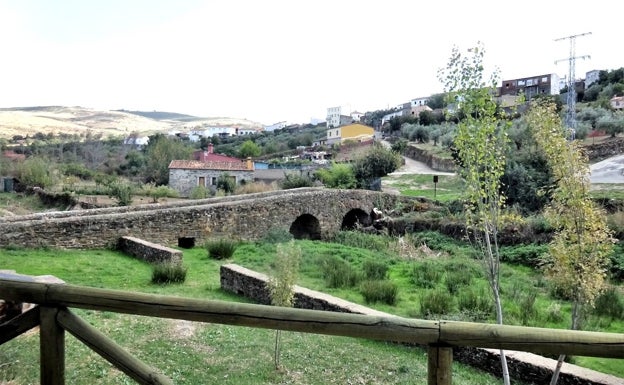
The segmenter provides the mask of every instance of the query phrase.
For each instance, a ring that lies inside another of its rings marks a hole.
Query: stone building
[[[254,178],[254,166],[251,158],[244,160],[240,160],[233,158],[237,161],[212,161],[190,160],[172,160],[169,166],[169,187],[176,190],[182,196],[187,197],[195,187],[202,186],[214,190],[216,189],[217,179],[222,175],[226,174],[235,181],[236,185],[240,184],[242,181],[249,182],[253,182]]]

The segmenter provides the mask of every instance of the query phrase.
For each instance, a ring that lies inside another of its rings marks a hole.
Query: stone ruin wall
[[[267,287],[268,277],[264,274],[256,272],[235,264],[225,264],[220,267],[220,280],[222,289],[248,298],[262,304],[270,304],[270,299]],[[506,354],[511,377],[526,383],[541,384],[548,384],[554,368],[556,364],[556,360],[549,359],[530,353],[507,351]],[[295,286],[295,296],[294,307],[298,308],[380,316],[393,316],[390,314],[381,312],[319,292]],[[453,360],[472,366],[497,376],[501,377],[501,371],[499,350],[468,347],[454,347],[453,352]],[[558,383],[560,385],[612,385],[621,384],[622,379],[566,363],[562,369]]]

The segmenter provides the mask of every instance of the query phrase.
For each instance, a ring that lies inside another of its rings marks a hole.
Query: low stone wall
[[[408,145],[405,151],[405,156],[412,159],[422,162],[426,164],[433,169],[443,172],[456,172],[457,168],[455,162],[451,159],[440,158],[431,154],[424,150],[412,145]]]
[[[147,262],[152,263],[167,263],[180,264],[182,261],[182,252],[178,250],[153,243],[138,238],[127,236],[119,238],[118,249],[125,253]]]
[[[221,289],[244,296],[262,304],[270,304],[270,298],[266,285],[269,278],[264,274],[256,272],[234,264],[221,265],[220,272]],[[524,352],[506,351],[510,373],[511,377],[528,384],[548,384],[552,373],[557,361],[537,355]],[[295,286],[295,307],[308,309],[351,313],[380,316],[393,316],[388,314],[340,299],[323,293]],[[453,348],[454,360],[473,366],[497,376],[501,376],[500,357],[498,349],[467,348]],[[624,380],[619,378],[569,364],[563,365],[558,384],[562,385],[621,385]]]

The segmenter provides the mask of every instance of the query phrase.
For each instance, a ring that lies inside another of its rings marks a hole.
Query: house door
[[[205,181],[205,177],[199,177],[198,182],[198,186],[206,187]]]

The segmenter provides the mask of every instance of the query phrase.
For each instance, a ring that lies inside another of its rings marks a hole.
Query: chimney
[[[248,170],[254,170],[254,165],[251,157],[247,157],[246,160],[246,166]]]
[[[214,147],[212,143],[209,143],[208,146],[208,153],[211,154],[214,152]]]

